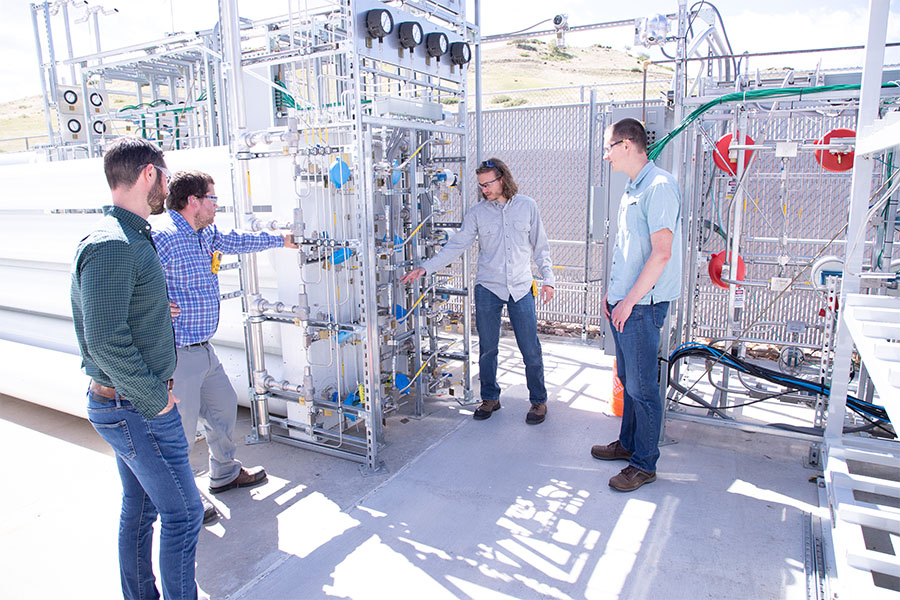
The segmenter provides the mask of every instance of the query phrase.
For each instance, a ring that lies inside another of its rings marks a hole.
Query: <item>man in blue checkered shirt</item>
[[[279,247],[297,248],[289,233],[281,236],[264,233],[220,232],[213,223],[217,206],[214,181],[210,175],[197,171],[182,171],[175,174],[169,185],[166,217],[153,234],[167,283],[169,299],[172,304],[177,363],[173,378],[180,402],[179,409],[190,450],[197,430],[198,419],[204,426],[209,449],[210,492],[215,494],[238,487],[248,487],[264,483],[267,475],[262,467],[245,468],[235,458],[236,446],[232,439],[236,418],[237,396],[209,340],[215,333],[219,323],[220,297],[217,272],[218,255],[251,253]],[[215,508],[204,499],[204,523],[216,519]]]

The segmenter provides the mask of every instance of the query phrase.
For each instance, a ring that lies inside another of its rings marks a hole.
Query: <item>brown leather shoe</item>
[[[633,454],[625,449],[618,440],[617,440],[607,445],[596,445],[591,447],[591,454],[595,459],[604,460],[629,460]]]
[[[251,487],[264,483],[267,479],[266,471],[261,467],[254,467],[249,470],[242,467],[237,477],[229,483],[217,487],[210,486],[209,492],[215,494],[220,493],[234,488]]]
[[[502,408],[499,399],[495,400],[484,400],[478,409],[474,413],[473,418],[476,420],[484,420],[489,418],[492,413]]]
[[[656,473],[644,471],[632,465],[628,465],[618,474],[612,477],[609,481],[609,486],[621,492],[628,492],[633,491],[645,484],[656,481]]]
[[[532,425],[542,423],[545,419],[547,411],[546,403],[532,403],[531,407],[526,416],[526,423]]]
[[[218,514],[216,509],[214,505],[207,499],[201,494],[200,495],[204,510],[203,517],[203,521],[202,521],[204,525],[208,524],[218,519]]]

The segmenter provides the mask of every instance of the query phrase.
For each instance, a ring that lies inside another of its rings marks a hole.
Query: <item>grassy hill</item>
[[[576,102],[581,100],[581,90],[577,89],[522,93],[515,93],[515,90],[539,88],[557,88],[567,86],[599,86],[599,99],[639,99],[641,95],[641,84],[643,77],[643,61],[628,54],[602,46],[556,48],[555,44],[535,39],[525,39],[483,46],[482,58],[482,83],[485,93],[484,106],[491,109],[491,105],[512,106],[528,103],[535,105]],[[648,65],[648,80],[664,80],[665,84],[648,85],[647,98],[659,99],[661,90],[668,89],[672,73],[670,69]],[[474,90],[474,76],[470,73],[470,91]],[[497,96],[509,98],[501,102]]]
[[[588,92],[579,88],[524,92],[517,91],[538,88],[557,88],[565,86],[600,86],[598,98],[603,100],[640,98],[643,75],[642,59],[603,46],[556,48],[553,42],[548,43],[537,39],[525,39],[482,46],[482,82],[484,89],[483,108],[490,108],[579,102]],[[32,96],[0,104],[0,140],[29,137],[29,140],[0,141],[0,152],[25,150],[27,145],[46,143],[46,123],[41,96]],[[648,80],[664,81],[664,83],[648,85],[647,98],[657,99],[668,86],[671,70],[651,65],[648,68]],[[469,90],[474,92],[474,70],[470,70]]]

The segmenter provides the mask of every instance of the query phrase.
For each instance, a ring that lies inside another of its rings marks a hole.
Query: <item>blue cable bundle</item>
[[[784,374],[780,372],[747,362],[713,347],[698,343],[684,343],[674,350],[669,358],[670,381],[672,366],[678,361],[691,356],[697,356],[706,359],[712,359],[738,371],[782,386],[789,390],[804,391],[825,396],[830,395],[830,387],[823,384]],[[872,424],[888,431],[887,429],[880,427],[880,423],[891,424],[885,408],[848,395],[846,403],[847,407],[862,416]],[[788,392],[783,392],[762,399],[769,399]],[[753,403],[761,401],[756,399]]]

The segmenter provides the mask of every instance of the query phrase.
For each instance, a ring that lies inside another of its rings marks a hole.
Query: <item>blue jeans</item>
[[[479,338],[479,360],[481,397],[482,401],[499,399],[501,389],[497,383],[497,362],[502,308],[506,304],[508,314],[525,367],[526,380],[530,402],[539,404],[547,402],[547,394],[544,382],[544,375],[541,345],[538,338],[534,297],[529,292],[519,300],[514,302],[511,298],[502,300],[488,289],[480,285],[476,285],[474,292],[476,312],[476,327]]]
[[[616,350],[617,374],[624,387],[622,420],[619,441],[624,448],[632,453],[630,464],[645,471],[655,472],[659,453],[658,443],[661,429],[662,409],[658,380],[658,354],[661,330],[669,308],[669,301],[648,305],[635,305],[621,333],[611,327]],[[616,305],[608,305],[610,312]]]
[[[119,530],[119,559],[123,598],[144,600],[160,598],[152,568],[153,525],[159,514],[161,523],[159,560],[163,595],[166,600],[198,598],[195,577],[195,553],[203,516],[203,508],[188,460],[187,444],[177,406],[165,414],[147,420],[126,400],[119,397],[109,400],[88,392],[88,418],[95,429],[114,450],[123,490]]]

